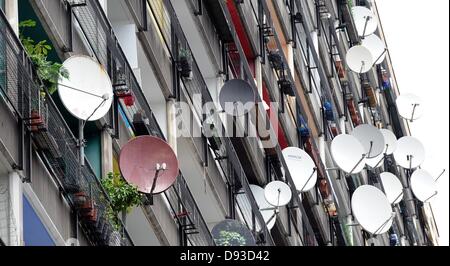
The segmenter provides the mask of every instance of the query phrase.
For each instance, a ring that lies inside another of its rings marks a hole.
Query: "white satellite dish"
[[[394,217],[392,207],[385,194],[376,187],[368,185],[363,185],[356,189],[352,196],[351,203],[353,213],[356,219],[363,229],[373,235],[377,235],[385,233],[389,230],[392,225]]]
[[[290,187],[285,183],[281,181],[274,181],[270,183],[264,188],[265,194],[265,198],[268,203],[275,207],[281,207],[285,206],[291,201],[292,197],[292,192]]]
[[[354,20],[358,34],[360,37],[364,37],[368,36],[372,34],[377,30],[378,26],[378,20],[374,13],[369,9],[365,7],[360,6],[356,6],[352,8],[352,12]]]
[[[381,132],[384,138],[385,143],[386,147],[385,151],[383,153],[387,154],[385,155],[389,155],[393,154],[397,147],[397,138],[395,134],[391,131],[387,129],[380,129]]]
[[[397,139],[394,133],[391,131],[387,129],[380,129],[381,132],[384,138],[385,144],[385,148],[384,150],[381,154],[374,158],[370,158],[366,160],[366,165],[367,165],[372,168],[377,168],[383,165],[384,160],[386,155],[391,155],[396,150],[397,146]]]
[[[424,111],[424,108],[423,103],[421,98],[413,94],[402,94],[397,98],[396,103],[399,114],[401,117],[412,122],[413,122],[423,116]]]
[[[368,36],[363,39],[361,44],[365,47],[370,51],[375,62],[374,63],[378,65],[379,64],[383,63],[384,59],[385,61],[387,49],[385,44],[381,39],[381,38],[376,35],[371,35],[369,36]]]
[[[372,54],[369,49],[361,45],[356,45],[349,49],[346,56],[347,65],[352,71],[360,74],[369,72],[372,68],[374,64],[374,59]]]
[[[417,169],[412,175],[410,181],[410,185],[413,193],[416,198],[422,202],[426,202],[433,197],[438,194],[437,184],[434,178],[426,171],[421,169]]]
[[[418,167],[424,162],[425,158],[425,149],[422,143],[418,139],[409,136],[405,136],[398,140],[397,144],[397,148],[394,153],[394,157],[397,164],[404,168],[409,169],[413,169]]]
[[[358,139],[364,147],[366,154],[366,158],[370,159],[375,158],[381,154],[386,150],[386,146],[383,134],[381,132],[378,128],[368,124],[363,124],[358,126],[352,131],[351,135]]]
[[[276,209],[270,204],[269,204],[265,198],[265,192],[263,188],[259,186],[255,185],[250,185],[250,188],[258,206],[265,223],[268,229],[271,230],[276,222]],[[242,213],[246,222],[251,229],[253,227],[252,220],[252,210],[251,205],[243,189],[241,189],[236,197],[237,202],[240,207],[239,209]],[[261,232],[262,228],[257,221],[256,226],[256,231]]]
[[[331,154],[334,161],[340,169],[347,173],[352,174],[356,174],[361,172],[364,168],[366,160],[366,152],[363,146],[360,141],[353,136],[345,134],[341,134],[334,138],[331,145]]]
[[[95,121],[105,116],[111,107],[113,100],[113,90],[111,81],[107,73],[103,67],[90,57],[82,55],[75,55],[64,61],[63,66],[69,73],[69,79],[61,78],[58,85],[58,92],[62,102],[66,109],[74,116],[81,120]]]
[[[283,155],[297,191],[301,193],[311,190],[316,185],[317,179],[317,169],[315,164],[313,160],[306,152],[299,148],[295,147],[289,147],[282,151]]]
[[[403,198],[403,186],[398,177],[393,174],[388,172],[380,173],[380,177],[386,196],[391,204],[398,204]]]

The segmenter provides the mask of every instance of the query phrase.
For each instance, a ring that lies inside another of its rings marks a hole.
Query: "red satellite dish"
[[[119,164],[122,175],[127,182],[133,185],[137,186],[138,190],[143,193],[152,195],[162,193],[174,184],[179,173],[178,160],[173,150],[166,142],[159,138],[150,136],[140,136],[130,141],[122,148],[119,159]]]

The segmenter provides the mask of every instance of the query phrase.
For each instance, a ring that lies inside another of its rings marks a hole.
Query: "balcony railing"
[[[99,62],[106,67],[113,79],[118,75],[118,72],[124,76],[126,85],[133,93],[136,97],[136,102],[132,107],[121,104],[125,112],[128,119],[131,125],[136,115],[142,115],[147,118],[148,123],[145,123],[146,130],[145,134],[149,134],[164,139],[164,136],[136,78],[121,48],[109,22],[100,4],[95,0],[88,0],[86,6],[81,6],[73,9],[74,15]],[[191,245],[213,245],[213,241],[207,226],[189,189],[181,172],[174,185],[168,190],[164,194],[169,203],[174,218],[187,235]],[[181,217],[182,213],[186,214]]]
[[[123,245],[133,245],[126,230],[121,240],[110,238],[113,229],[106,212],[109,205],[109,198],[89,165],[83,167],[79,163],[79,155],[77,145],[77,141],[51,98],[47,92],[45,97],[41,96],[43,86],[35,74],[33,66],[17,37],[12,30],[4,14],[0,10],[0,59],[5,67],[1,86],[0,97],[4,97],[21,123],[25,123],[32,136],[34,142],[45,163],[53,174],[73,209],[77,212],[81,227],[92,244],[99,245],[107,245],[111,242],[119,242]],[[79,196],[84,198],[84,203],[81,204],[76,200]]]

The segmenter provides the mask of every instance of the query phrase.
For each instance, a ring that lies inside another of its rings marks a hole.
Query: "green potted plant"
[[[246,242],[246,239],[241,235],[237,232],[222,230],[224,231],[220,231],[220,234],[218,239],[216,239],[216,245],[219,246],[245,246]]]
[[[33,20],[26,20],[19,23],[19,27],[20,31],[19,36],[22,44],[25,50],[36,68],[36,72],[39,78],[42,80],[43,84],[47,89],[50,94],[52,94],[57,90],[57,86],[58,82],[61,77],[69,78],[69,74],[67,70],[62,66],[62,64],[50,61],[47,58],[49,53],[52,49],[51,45],[47,44],[47,40],[42,40],[37,42],[29,37],[25,36],[24,31],[25,29],[32,28],[36,27],[36,22]],[[41,94],[45,93],[44,92],[44,88],[41,88]]]
[[[120,174],[114,173],[108,173],[108,175],[102,179],[102,184],[105,190],[108,195],[110,200],[110,204],[108,208],[107,213],[109,219],[115,231],[119,232],[124,229],[121,222],[126,223],[126,214],[132,210],[132,208],[138,206],[141,202],[141,195],[136,187],[127,183]],[[120,213],[122,217],[122,219],[119,218]]]
[[[19,32],[20,40],[25,50],[32,62],[35,68],[37,76],[43,83],[43,87],[40,88],[38,96],[32,99],[30,115],[31,131],[36,132],[45,128],[45,121],[42,112],[45,108],[46,89],[52,95],[57,89],[58,80],[62,77],[69,78],[69,73],[61,64],[52,62],[47,59],[49,53],[52,49],[51,45],[49,45],[45,39],[37,42],[31,38],[26,36],[24,32],[27,29],[36,27],[36,22],[32,20],[26,20],[19,23],[20,34]]]
[[[192,55],[190,51],[190,50],[182,48],[181,48],[179,52],[179,69],[182,77],[188,79],[192,79]]]

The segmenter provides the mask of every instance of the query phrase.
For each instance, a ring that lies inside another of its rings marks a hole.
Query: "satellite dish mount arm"
[[[410,122],[414,122],[414,117],[416,110],[416,109],[420,104],[417,103],[413,105],[413,109],[411,117]]]
[[[376,236],[391,220],[395,217],[395,213],[392,213],[390,217],[372,234],[372,236]]]
[[[373,18],[369,16],[367,16],[366,19],[363,32],[362,37],[363,38],[364,38],[366,34],[367,28],[369,21]]]
[[[352,175],[356,169],[359,165],[367,156],[366,154],[363,154],[362,157],[358,162],[353,168],[350,172],[349,174],[348,172],[348,176]]]
[[[311,179],[314,175],[316,173],[317,169],[318,168],[314,167],[313,170],[312,174],[310,176],[303,186],[300,191],[300,193],[303,192],[303,191]]]
[[[156,187],[156,185],[160,172],[162,172],[166,170],[166,165],[164,162],[162,165],[158,164],[156,165],[156,169],[155,176],[153,180],[149,195],[149,205],[153,205],[153,199],[154,191]]]
[[[389,144],[386,144],[386,148],[383,156],[380,160],[376,165],[374,168],[377,168],[383,161],[383,160],[387,158],[387,152],[389,148]]]
[[[104,103],[109,99],[109,95],[105,95],[101,97],[103,99],[101,103],[100,103],[86,120],[79,120],[79,137],[78,141],[79,151],[79,156],[80,164],[81,166],[85,166],[85,150],[84,152],[85,145],[84,132],[84,128],[86,124],[89,120]]]

